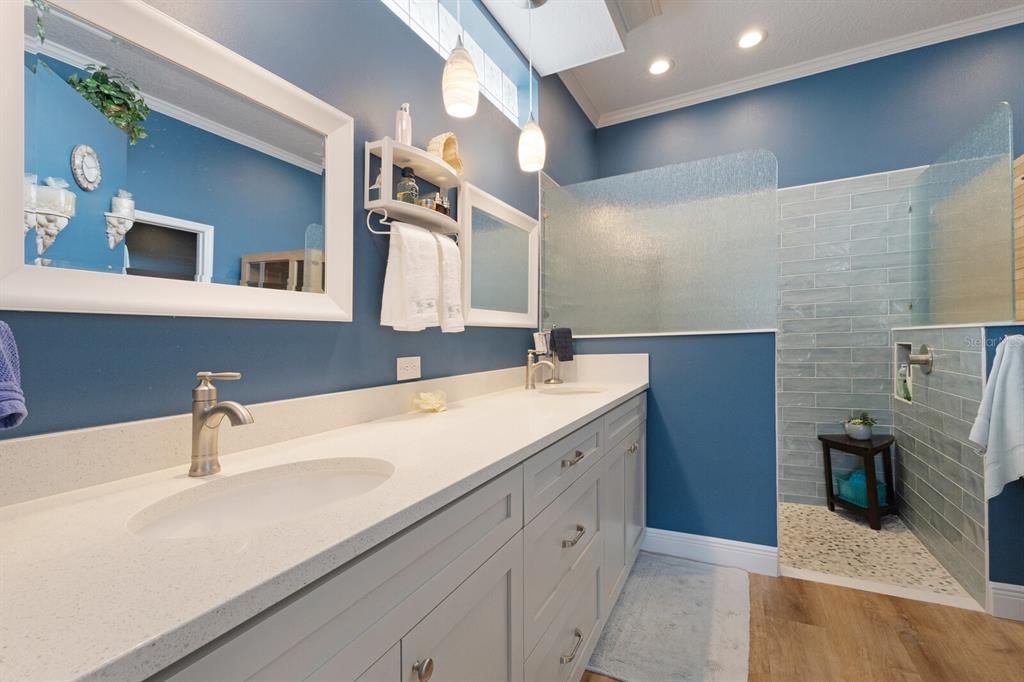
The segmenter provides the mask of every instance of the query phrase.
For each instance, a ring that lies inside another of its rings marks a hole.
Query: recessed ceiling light
[[[669,71],[672,66],[672,62],[668,59],[660,58],[650,62],[649,71],[652,75],[660,75]]]
[[[755,29],[746,32],[740,36],[738,43],[740,48],[747,49],[751,48],[761,43],[764,38],[764,32],[760,30]]]

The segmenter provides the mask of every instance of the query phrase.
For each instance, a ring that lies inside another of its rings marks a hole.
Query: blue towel
[[[571,328],[553,328],[550,333],[552,349],[559,361],[566,362],[573,360],[573,340]]]
[[[0,321],[0,430],[14,428],[21,424],[27,415],[27,408],[21,386],[20,366],[18,350],[12,331],[6,323]]]

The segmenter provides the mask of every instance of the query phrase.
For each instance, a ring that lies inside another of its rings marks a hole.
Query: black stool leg
[[[868,517],[871,528],[875,530],[881,530],[880,513],[877,491],[877,482],[875,468],[875,457],[873,453],[865,457],[864,466],[867,490],[868,510]]]
[[[835,511],[833,483],[830,446],[823,441],[822,444],[824,471],[825,475],[827,507],[831,511]]]

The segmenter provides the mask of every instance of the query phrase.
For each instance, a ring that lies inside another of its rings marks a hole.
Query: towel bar
[[[387,210],[382,208],[375,208],[367,210],[366,222],[366,226],[369,232],[376,235],[391,236],[390,230],[376,230],[371,225],[371,216],[375,213],[379,213],[383,216],[378,221],[383,226],[390,227],[392,221],[389,217]],[[458,235],[445,235],[450,237],[458,244]]]

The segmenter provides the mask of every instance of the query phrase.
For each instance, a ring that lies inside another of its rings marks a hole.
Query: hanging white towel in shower
[[[389,250],[381,307],[381,325],[393,327],[397,331],[419,331],[432,326],[438,326],[439,261],[437,244],[432,233],[422,228],[398,222],[391,223]]]
[[[985,494],[987,499],[999,495],[1006,484],[1024,476],[1024,335],[1006,336],[998,346],[981,405],[969,437],[971,441],[980,446],[985,454]]]
[[[449,237],[433,234],[437,244],[440,269],[439,307],[440,315],[440,325],[443,333],[456,333],[464,331],[464,319],[462,309],[462,293],[461,280],[462,268],[460,251],[456,243]]]

